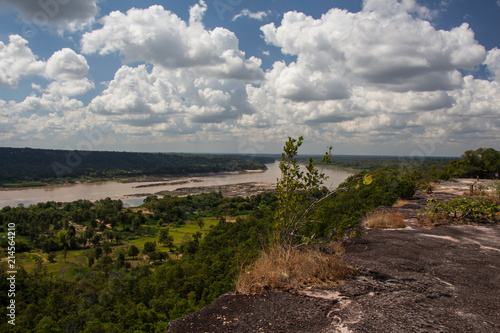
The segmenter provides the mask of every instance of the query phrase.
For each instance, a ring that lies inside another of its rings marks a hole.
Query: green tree
[[[317,169],[315,160],[311,158],[306,166],[306,172],[300,170],[300,166],[297,160],[298,148],[303,144],[303,138],[301,135],[297,140],[293,138],[289,137],[285,145],[280,164],[281,176],[277,183],[276,188],[278,200],[278,208],[276,212],[275,219],[276,240],[279,246],[286,248],[291,247],[297,240],[302,238],[301,231],[307,224],[314,221],[309,219],[309,215],[315,207],[319,203],[342,188],[332,191],[322,186],[324,182],[328,177]],[[331,145],[320,162],[327,164],[331,162],[332,148]]]
[[[155,251],[156,247],[156,244],[153,242],[146,242],[144,245],[143,253],[146,254],[148,254]]]
[[[135,245],[131,245],[128,250],[128,254],[130,257],[134,257],[135,258],[139,254],[139,250]]]
[[[196,223],[200,229],[201,230],[202,230],[205,224],[204,220],[200,217],[198,219],[197,217]]]
[[[165,228],[167,229],[161,229],[159,235],[159,242],[163,244],[164,246],[169,247],[169,248],[173,246],[174,239],[173,236],[171,236],[169,232],[169,228]]]

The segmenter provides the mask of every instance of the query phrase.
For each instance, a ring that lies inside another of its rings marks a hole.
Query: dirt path
[[[272,332],[276,333],[315,332],[500,332],[500,224],[468,225],[441,225],[431,229],[419,227],[416,223],[416,216],[429,197],[420,192],[410,203],[399,209],[407,218],[407,228],[395,230],[370,230],[361,238],[346,243],[346,258],[360,270],[357,276],[341,284],[325,289],[309,289],[296,294],[280,292],[273,292],[261,295],[223,295],[212,304],[199,311],[171,323],[170,332]],[[469,181],[441,183],[432,196],[443,198],[457,196],[468,190]]]

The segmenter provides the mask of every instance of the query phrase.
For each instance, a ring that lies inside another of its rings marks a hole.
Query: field
[[[141,237],[136,236],[129,239],[121,240],[119,245],[112,244],[111,248],[112,250],[111,256],[115,259],[122,250],[126,254],[130,246],[134,245],[139,249],[140,253],[137,258],[132,258],[126,255],[126,261],[131,263],[133,266],[141,264],[147,260],[147,256],[142,253],[146,242],[157,242],[157,250],[167,252],[171,258],[176,258],[177,254],[174,250],[184,243],[192,239],[192,235],[201,231],[202,237],[207,234],[211,227],[215,226],[219,221],[213,218],[204,218],[204,225],[202,229],[193,221],[186,221],[186,224],[181,226],[162,226],[161,229],[169,228],[170,234],[174,240],[174,245],[171,249],[162,245],[158,241],[159,228],[155,226],[144,225],[140,227],[146,235]],[[87,267],[87,253],[90,249],[78,249],[80,250],[62,251],[51,252],[55,255],[51,263],[47,253],[44,253],[40,250],[32,250],[31,252],[15,253],[16,266],[21,266],[29,272],[33,271],[36,267],[41,267],[49,273],[59,273],[65,276],[71,275],[74,269]],[[2,266],[7,264],[7,252],[2,248],[0,253]],[[7,232],[0,233],[0,238],[7,238]],[[18,237],[17,241],[21,240],[26,241],[23,237]],[[228,218],[229,222],[234,219]]]

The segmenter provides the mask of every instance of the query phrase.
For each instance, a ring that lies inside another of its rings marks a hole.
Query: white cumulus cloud
[[[160,123],[176,124],[185,131],[194,131],[199,129],[198,123],[219,123],[239,118],[244,114],[250,114],[254,112],[247,100],[245,84],[237,80],[222,80],[211,77],[200,76],[195,70],[181,69],[166,69],[160,66],[155,66],[150,70],[144,65],[133,67],[124,65],[117,72],[114,78],[103,93],[93,99],[89,106],[90,110],[95,113],[105,115],[117,122],[140,127],[151,127],[158,128]]]
[[[20,79],[27,76],[42,74],[46,64],[42,61],[37,60],[37,57],[32,53],[31,49],[27,46],[28,41],[18,35],[11,35],[9,38],[9,43],[5,44],[0,41],[0,86],[6,86],[10,88],[16,88]]]
[[[47,60],[46,69],[46,75],[50,78],[61,80],[76,80],[80,79],[87,74],[89,70],[89,66],[84,56],[78,54],[70,48],[64,48],[61,50],[56,52]]]
[[[246,59],[243,51],[238,49],[238,40],[234,33],[226,29],[218,27],[210,31],[205,29],[200,21],[207,6],[202,2],[191,8],[190,25],[182,20],[175,14],[158,5],[143,9],[130,9],[127,13],[113,12],[101,20],[103,27],[83,35],[82,42],[83,53],[95,53],[104,54],[117,53],[121,55],[126,63],[137,62],[145,62],[169,68],[188,68],[195,67],[200,71],[221,77],[255,81],[263,78],[260,59],[253,57]]]
[[[487,52],[488,53],[486,59],[483,64],[487,65],[487,67],[490,73],[493,74],[495,80],[499,82],[500,82],[500,49],[496,48],[495,48]]]
[[[499,52],[495,49],[488,52],[474,39],[474,33],[466,23],[447,31],[435,29],[427,19],[437,14],[413,1],[392,1],[366,0],[362,11],[355,13],[335,8],[316,19],[299,12],[286,12],[279,26],[272,23],[261,27],[265,42],[280,49],[283,54],[295,56],[297,60],[287,63],[279,61],[266,73],[266,80],[259,87],[247,86],[250,104],[260,113],[242,117],[241,122],[256,126],[280,127],[283,132],[296,133],[296,129],[303,125],[313,140],[337,140],[341,145],[378,144],[408,147],[418,140],[432,140],[436,147],[443,143],[449,146],[472,142],[472,136],[476,135],[484,145],[490,145],[500,138],[499,129],[500,108],[498,103],[499,87],[497,82],[475,79],[471,76],[463,77],[461,70],[476,71],[482,63],[486,64],[490,72],[498,78]]]

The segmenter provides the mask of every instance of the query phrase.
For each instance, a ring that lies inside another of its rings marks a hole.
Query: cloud
[[[232,21],[236,21],[238,19],[243,17],[247,17],[251,19],[255,19],[256,20],[261,21],[269,15],[270,15],[270,11],[264,12],[266,11],[252,12],[248,9],[244,9],[238,14],[237,14],[233,17]]]
[[[55,96],[77,96],[82,95],[86,93],[92,89],[94,89],[94,83],[87,78],[83,78],[79,80],[61,81],[52,82],[48,85],[45,91],[49,94]]]
[[[238,47],[238,40],[232,31],[222,28],[216,28],[210,31],[206,30],[200,22],[206,7],[203,1],[191,8],[190,12],[191,16],[189,25],[172,12],[166,10],[161,6],[152,6],[146,9],[130,9],[127,13],[113,12],[101,20],[103,28],[82,35],[82,52],[88,54],[94,53],[105,54],[117,53],[122,56],[125,63],[144,62],[171,69],[180,68],[196,68],[200,71],[217,77],[232,78],[242,80],[255,81],[263,78],[260,59],[253,57],[245,60],[245,54]]]
[[[9,42],[7,45],[0,41],[0,86],[6,86],[10,88],[17,88],[19,80],[25,77],[43,73],[45,66],[44,62],[37,60],[37,58],[27,46],[28,41],[17,35],[11,35],[9,38]]]
[[[497,78],[500,66],[499,53],[496,49],[488,52],[475,40],[473,32],[466,23],[448,31],[435,29],[426,19],[436,14],[412,1],[387,1],[367,0],[361,12],[355,13],[333,8],[317,20],[300,12],[286,12],[279,26],[272,23],[261,27],[265,41],[272,46],[278,47],[283,54],[295,56],[297,60],[287,63],[278,60],[266,74],[266,79],[259,87],[247,86],[250,103],[259,113],[241,118],[247,124],[266,128],[279,127],[280,131],[294,133],[303,125],[312,140],[336,140],[340,145],[373,144],[408,148],[414,141],[425,140],[446,146],[469,144],[473,131],[483,127],[480,137],[483,143],[493,145],[498,138],[500,107],[498,103],[499,87],[497,82],[476,79],[472,76],[463,77],[461,70],[475,71],[483,62]],[[463,126],[450,126],[450,124],[463,124]]]
[[[269,152],[279,150],[287,136],[301,134],[311,143],[335,146],[337,153],[374,153],[407,154],[419,143],[431,147],[424,154],[452,155],[480,146],[497,146],[500,139],[500,52],[497,48],[487,51],[475,40],[474,33],[466,23],[450,30],[436,30],[428,20],[436,13],[412,1],[386,1],[366,0],[362,11],[355,13],[333,8],[317,19],[295,11],[286,13],[280,24],[267,24],[260,28],[273,56],[281,51],[288,60],[275,62],[265,73],[258,58],[246,58],[234,33],[224,28],[206,29],[202,23],[207,6],[203,0],[190,8],[190,19],[185,21],[159,6],[112,13],[103,18],[98,29],[84,34],[81,44],[83,54],[119,54],[124,62],[108,85],[86,105],[77,98],[95,88],[88,78],[89,66],[85,57],[68,48],[57,51],[46,61],[40,61],[20,36],[12,37],[11,42],[0,48],[0,85],[15,87],[20,79],[35,75],[45,78],[48,82],[33,84],[33,93],[21,102],[0,100],[0,138],[5,145],[14,142],[69,142],[88,125],[108,124],[116,144],[125,149],[185,150],[188,146],[193,151],[224,149],[241,152]],[[462,73],[475,70],[483,64],[492,75],[487,81]]]
[[[33,113],[41,111],[73,111],[84,107],[82,102],[70,97],[81,95],[94,88],[94,83],[84,76],[88,73],[89,67],[84,57],[67,48],[54,52],[47,61],[40,61],[27,45],[28,41],[17,35],[11,35],[9,39],[10,43],[6,45],[0,42],[0,84],[15,89],[20,79],[32,76],[38,76],[55,81],[48,84],[45,88],[38,84],[32,84],[33,92],[22,101],[18,103],[14,101],[0,103],[0,111],[7,113]],[[41,96],[36,94],[41,92]]]
[[[296,102],[300,102],[320,100],[331,100],[349,98],[349,93],[346,82],[336,75],[336,73],[324,71],[322,72],[312,69],[307,66],[302,66],[297,63],[292,63],[288,66],[283,62],[276,62],[272,70],[267,77],[267,84],[274,84],[277,96],[289,99]]]
[[[185,132],[195,133],[201,123],[219,123],[239,118],[244,114],[250,114],[255,111],[248,105],[245,85],[237,80],[221,80],[210,77],[204,77],[199,75],[196,70],[182,69],[166,69],[160,66],[154,66],[150,71],[145,64],[134,67],[124,65],[117,72],[114,78],[100,96],[95,97],[88,106],[93,113],[105,115],[114,121],[132,126],[160,128],[162,123],[175,124]]]
[[[51,83],[45,88],[35,84],[32,85],[35,91],[40,92],[41,96],[34,92],[28,96],[22,101],[18,103],[11,101],[7,103],[4,111],[8,113],[36,113],[41,111],[70,112],[82,109],[85,105],[81,101],[70,97],[84,94],[94,88],[94,84],[86,78],[80,80],[66,81],[61,82],[57,81]]]
[[[89,66],[84,56],[78,54],[67,47],[55,52],[47,61],[40,61],[27,45],[28,41],[18,35],[11,35],[9,38],[9,44],[6,45],[0,41],[0,86],[3,85],[13,89],[17,88],[19,80],[25,77],[38,75],[54,80],[68,81],[81,79],[89,72]]]
[[[455,89],[463,83],[458,69],[472,70],[484,61],[486,54],[484,47],[478,44],[474,38],[474,34],[466,23],[449,31],[435,30],[429,22],[414,18],[400,8],[396,15],[384,16],[378,12],[363,11],[356,14],[334,8],[317,20],[302,13],[290,12],[285,14],[280,26],[276,28],[273,23],[261,27],[267,43],[281,48],[283,53],[297,56],[296,66],[317,74],[312,76],[315,80],[331,80],[332,76],[341,79],[345,78],[356,84],[370,85],[387,90],[402,91],[416,90],[421,91],[441,89],[446,90]],[[311,80],[304,80],[303,86],[310,85]]]
[[[363,0],[363,11],[373,12],[377,12],[385,16],[392,16],[397,15],[400,13],[408,13],[412,14],[417,17],[423,19],[431,19],[438,15],[438,10],[431,10],[424,6],[419,5],[416,0],[403,0],[399,1],[395,0]]]
[[[47,114],[7,114],[0,118],[0,139],[4,144],[12,146],[27,146],[52,148],[57,147],[65,149],[98,148],[96,144],[102,144],[108,140],[109,128],[109,124],[105,118],[82,109],[72,112],[51,112]],[[102,142],[94,142],[93,146],[89,148],[89,134],[96,133],[103,134]],[[0,99],[0,112],[3,111],[2,103]]]
[[[70,0],[36,1],[28,0],[6,0],[15,10],[29,22],[38,26],[48,26],[62,31],[67,30],[73,32],[89,25],[97,14],[99,9],[97,5],[98,0],[74,1]]]
[[[84,56],[78,54],[70,48],[64,48],[61,50],[56,52],[47,60],[46,69],[46,75],[50,78],[58,80],[76,80],[80,79],[88,73],[89,67]]]
[[[200,0],[199,4],[196,4],[191,7],[190,8],[190,14],[189,25],[192,26],[196,24],[202,24],[202,20],[205,13],[207,9],[207,7],[206,3],[202,0]]]
[[[483,64],[487,65],[487,67],[488,71],[493,75],[494,79],[498,82],[500,82],[500,49],[496,48],[495,48],[487,52],[488,53],[486,59]]]

